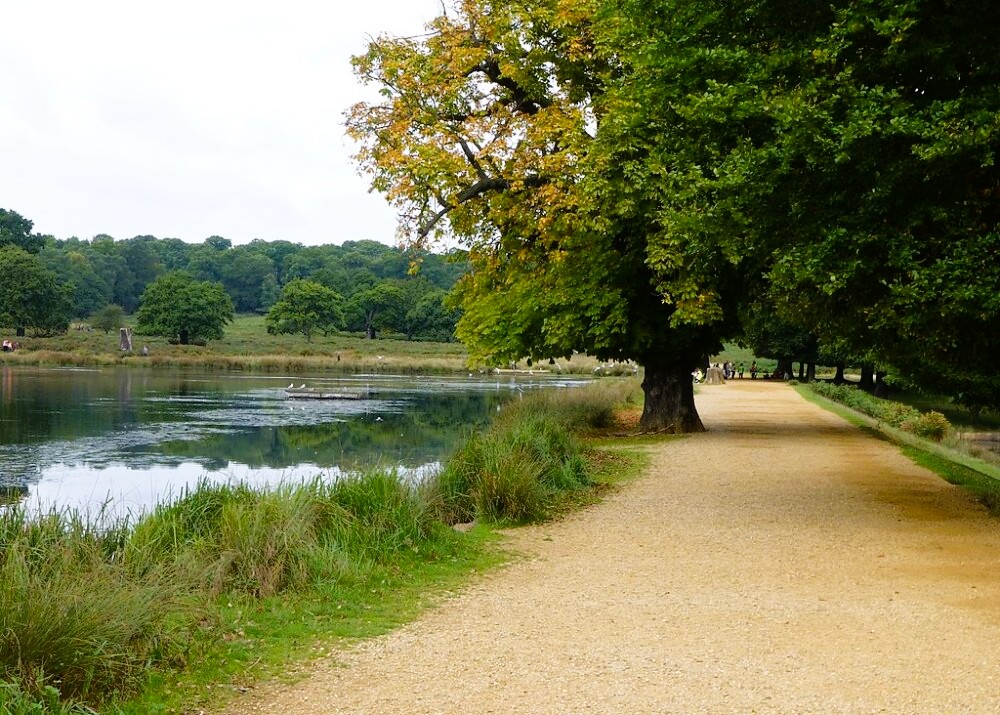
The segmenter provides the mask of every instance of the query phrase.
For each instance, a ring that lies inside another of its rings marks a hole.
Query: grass
[[[914,461],[950,482],[966,489],[995,515],[1000,515],[1000,463],[994,455],[979,455],[971,453],[947,438],[940,442],[906,431],[884,420],[851,406],[835,401],[818,390],[815,385],[796,385],[796,390],[807,399],[845,418],[850,422],[867,430],[875,436],[898,444],[904,453]],[[901,409],[914,409],[902,404]]]
[[[226,328],[223,340],[212,341],[206,346],[170,344],[164,337],[134,335],[134,353],[125,355],[120,351],[118,334],[72,329],[65,334],[48,338],[27,337],[19,339],[22,347],[16,353],[3,353],[0,364],[20,364],[46,366],[100,366],[123,365],[154,367],[193,367],[222,370],[243,370],[266,373],[295,373],[325,371],[422,373],[464,372],[469,369],[467,352],[461,343],[410,341],[391,336],[370,340],[355,334],[315,335],[311,342],[301,335],[268,335],[262,315],[240,315]],[[559,361],[559,371],[576,374],[594,374],[599,362],[584,355],[578,355],[569,361]],[[149,356],[139,355],[142,345],[149,346]],[[534,366],[540,369],[557,370],[546,364]],[[614,369],[595,374],[612,374]]]
[[[315,481],[270,489],[202,484],[135,521],[97,524],[69,511],[30,516],[15,505],[0,509],[0,602],[11,605],[0,609],[0,713],[79,714],[94,706],[107,713],[187,712],[217,706],[240,688],[264,678],[287,677],[287,663],[305,661],[342,644],[395,628],[479,573],[507,560],[492,525],[556,517],[567,509],[594,501],[615,481],[638,472],[644,458],[636,451],[590,449],[576,434],[580,429],[592,434],[615,426],[615,407],[635,389],[635,382],[601,381],[586,389],[533,394],[509,406],[482,437],[474,437],[447,465],[440,480],[410,485],[391,472],[372,470],[333,482]],[[448,470],[477,453],[471,480],[448,486]],[[461,532],[448,526],[465,507],[479,525]]]

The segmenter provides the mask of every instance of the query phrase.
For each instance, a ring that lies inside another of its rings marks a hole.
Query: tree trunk
[[[870,392],[874,389],[874,370],[872,366],[868,365],[862,365],[859,386],[860,388]]]
[[[875,381],[873,390],[873,394],[877,397],[884,398],[888,398],[888,387],[885,382],[886,372],[882,371],[876,371],[875,376]]]
[[[777,372],[780,379],[790,379],[793,374],[793,362],[791,358],[779,358],[777,364]]]
[[[17,326],[16,329],[16,337],[25,337],[25,327],[23,326]]]
[[[179,335],[179,343],[182,345],[189,345],[189,333],[187,329],[181,329]]]
[[[644,403],[640,426],[645,432],[658,432],[677,433],[700,432],[705,430],[695,407],[693,381],[689,367],[654,367],[646,366],[642,386],[644,394]]]
[[[805,381],[805,365],[804,361],[799,361],[798,381]]]
[[[842,384],[846,381],[845,374],[845,367],[844,363],[838,363],[836,366],[836,373],[833,382],[838,385]]]
[[[807,364],[806,377],[806,382],[812,382],[816,380],[816,364],[811,362]]]

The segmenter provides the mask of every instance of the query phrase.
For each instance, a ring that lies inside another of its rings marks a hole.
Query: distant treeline
[[[340,245],[307,246],[283,240],[273,241],[256,240],[236,247],[228,239],[215,235],[198,244],[146,235],[120,240],[102,234],[87,240],[75,238],[62,239],[31,233],[32,223],[12,211],[1,211],[0,244],[16,245],[37,256],[43,267],[54,274],[69,300],[72,321],[83,321],[109,305],[118,305],[128,314],[134,313],[148,284],[169,271],[184,270],[199,280],[222,283],[238,313],[265,313],[279,297],[283,286],[297,278],[312,280],[334,290],[345,299],[349,331],[366,331],[372,318],[363,308],[364,301],[351,299],[374,290],[383,295],[395,296],[399,306],[381,306],[379,328],[417,338],[452,339],[457,313],[445,307],[443,299],[467,268],[464,251],[441,254],[401,249],[370,240],[347,241]],[[423,313],[417,321],[412,314],[418,306]],[[389,284],[393,290],[378,290]]]

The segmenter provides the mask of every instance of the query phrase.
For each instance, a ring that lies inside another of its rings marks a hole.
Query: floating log
[[[364,391],[337,391],[320,388],[286,388],[285,393],[288,398],[299,399],[336,400],[360,400],[368,397],[368,393]]]

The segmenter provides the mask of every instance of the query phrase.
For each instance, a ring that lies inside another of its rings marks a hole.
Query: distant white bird
[[[305,384],[301,384],[303,385],[300,385],[299,389],[304,389],[306,387]]]
[[[294,383],[290,383],[290,385],[285,389],[293,389],[294,385]]]
[[[382,419],[379,415],[379,417],[376,417],[375,420],[377,422],[383,421],[383,417]]]

